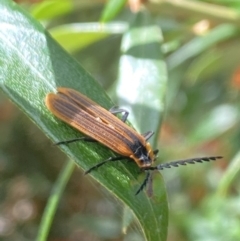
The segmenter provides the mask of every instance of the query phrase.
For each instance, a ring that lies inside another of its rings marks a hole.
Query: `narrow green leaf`
[[[238,152],[233,159],[229,165],[227,169],[222,177],[217,190],[216,195],[220,197],[224,197],[227,195],[227,191],[228,191],[232,183],[232,182],[237,175],[239,175],[240,169],[240,152]]]
[[[65,187],[74,169],[75,165],[72,161],[69,161],[63,168],[53,188],[46,207],[41,221],[39,230],[38,235],[36,241],[43,241],[47,240],[48,234],[55,214],[57,209],[60,198],[61,197]]]
[[[70,0],[52,0],[50,1],[42,1],[42,2],[35,5],[34,6],[31,11],[32,15],[36,18],[40,20],[44,20],[51,19],[55,17],[60,17],[58,16],[64,15],[72,11],[74,7],[72,1]]]
[[[101,22],[107,22],[111,20],[116,17],[116,16],[124,7],[127,1],[128,0],[108,0],[108,1],[102,13],[102,15],[100,19]]]
[[[156,143],[165,106],[165,98],[167,83],[167,74],[166,65],[161,51],[162,35],[158,26],[154,23],[146,12],[139,12],[136,16],[128,31],[124,34],[122,42],[122,50],[123,54],[120,61],[119,74],[118,82],[116,88],[119,99],[119,105],[130,111],[129,118],[139,132],[144,133],[151,130],[155,131],[155,135],[151,138],[154,143]],[[148,241],[153,240],[165,240],[167,235],[168,211],[166,197],[163,193],[165,192],[164,185],[160,179],[158,182],[154,182],[154,186],[158,184],[154,189],[154,197],[158,197],[158,199],[150,203],[152,211],[148,211],[144,216],[140,216],[139,218]],[[148,216],[151,224],[145,221]],[[155,231],[160,229],[160,232]],[[159,185],[161,182],[161,188]]]
[[[0,87],[19,108],[30,118],[55,142],[81,136],[79,132],[58,120],[47,110],[44,101],[46,95],[50,92],[55,92],[57,87],[61,86],[65,87],[74,88],[92,99],[107,109],[113,106],[113,104],[106,95],[101,87],[81,66],[58,45],[39,23],[12,1],[2,0],[0,3]],[[91,173],[94,178],[129,207],[138,219],[143,229],[148,240],[163,240],[166,235],[166,226],[160,225],[166,221],[167,212],[165,191],[162,182],[158,182],[158,189],[161,194],[151,199],[143,192],[136,196],[134,194],[141,182],[138,178],[139,169],[135,163],[131,163],[120,162],[106,165],[98,170]],[[61,149],[81,167],[85,170],[113,154],[109,149],[96,143],[77,143],[67,146],[61,146]]]
[[[175,68],[187,60],[209,49],[209,47],[213,46],[213,45],[225,40],[237,34],[238,32],[238,28],[233,26],[234,25],[227,24],[223,24],[219,26],[218,26],[212,30],[207,34],[204,36],[198,36],[193,39],[184,45],[176,51],[171,55],[167,58],[169,69],[171,69]]]
[[[165,108],[165,97],[167,85],[167,73],[166,66],[161,49],[161,45],[163,38],[159,27],[152,22],[150,17],[146,12],[142,12],[137,15],[129,29],[123,36],[122,45],[122,52],[123,54],[120,60],[119,75],[117,87],[117,94],[120,98],[119,103],[122,106],[126,106],[131,112],[136,113],[134,117],[130,115],[129,118],[134,124],[138,131],[145,132],[149,131],[149,128],[157,133],[158,133]],[[157,139],[157,135],[155,135],[155,144]]]
[[[209,141],[221,135],[232,128],[237,122],[238,110],[232,106],[230,105],[222,105],[214,109],[204,117],[200,120],[198,125],[196,125],[196,128],[192,130],[190,134],[188,139],[189,145],[193,145],[197,143],[202,143],[206,141]]]
[[[59,27],[53,28],[50,31],[50,32],[54,39],[68,51],[73,52],[77,50],[80,50],[84,48],[113,34],[122,34],[127,28],[127,23],[119,22],[117,23],[102,24],[98,23],[79,23],[63,25]]]

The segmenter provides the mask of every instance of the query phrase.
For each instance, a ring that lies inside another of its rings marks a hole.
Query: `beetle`
[[[67,144],[78,141],[86,141],[90,142],[97,141],[110,149],[120,155],[111,157],[89,168],[85,173],[86,174],[109,162],[118,161],[125,159],[134,161],[140,168],[146,172],[146,176],[143,182],[137,191],[136,195],[142,191],[147,184],[150,178],[150,171],[163,169],[173,167],[177,167],[180,165],[192,164],[205,161],[216,160],[222,158],[221,156],[201,157],[170,162],[153,166],[157,156],[158,150],[153,150],[149,142],[147,142],[155,132],[149,131],[142,135],[129,126],[125,122],[129,114],[126,110],[114,107],[109,110],[105,109],[81,93],[69,88],[59,87],[56,94],[52,93],[47,94],[45,101],[47,107],[52,114],[58,118],[86,135],[86,136],[56,143],[58,145]],[[123,113],[121,120],[115,115],[119,113]]]

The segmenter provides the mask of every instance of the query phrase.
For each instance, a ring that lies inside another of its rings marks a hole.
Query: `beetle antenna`
[[[145,188],[148,183],[150,179],[150,170],[162,170],[168,168],[175,167],[179,167],[180,165],[184,165],[184,166],[188,164],[192,164],[205,162],[214,161],[223,157],[221,156],[215,156],[211,157],[202,157],[189,159],[179,160],[171,162],[163,163],[158,165],[154,167],[147,167],[143,169],[146,171],[148,171],[145,178],[143,182],[135,194],[136,195],[137,195]]]
[[[212,157],[204,157],[188,159],[183,160],[179,160],[171,162],[163,163],[158,165],[154,167],[149,167],[144,170],[162,170],[168,168],[175,167],[179,167],[177,166],[183,165],[199,163],[213,161],[217,160],[222,158],[222,156],[214,156]]]

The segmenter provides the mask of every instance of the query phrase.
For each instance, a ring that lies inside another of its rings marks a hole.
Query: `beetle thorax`
[[[138,166],[142,168],[151,166],[153,164],[155,157],[155,156],[152,149],[150,144],[148,143],[147,142],[145,146],[141,145],[138,146],[133,155],[130,156],[130,158],[134,159],[134,160],[138,165]]]

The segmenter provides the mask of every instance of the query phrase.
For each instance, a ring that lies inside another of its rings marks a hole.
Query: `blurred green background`
[[[216,162],[162,171],[167,189],[169,209],[168,241],[240,240],[240,187],[239,182],[240,154],[239,150],[240,138],[239,112],[240,68],[240,45],[239,41],[240,1],[203,1],[171,0],[153,1],[85,0],[24,0],[18,0],[18,4],[44,25],[51,35],[100,83],[117,104],[117,94],[121,84],[122,69],[122,38],[138,11],[148,12],[148,16],[162,32],[163,42],[159,45],[167,66],[168,76],[166,99],[166,106],[163,113],[163,120],[158,122],[158,127],[146,126],[148,130],[161,129],[156,134],[160,161],[167,161],[192,157],[222,155],[223,159]],[[54,184],[62,168],[68,160],[22,112],[1,93],[0,100],[0,240],[7,241],[35,240],[43,212]],[[88,241],[112,240],[145,240],[136,221],[131,220],[126,224],[126,215],[129,211],[123,208],[122,204],[89,176],[83,176],[83,172],[76,167],[63,193],[47,240],[75,240]]]

